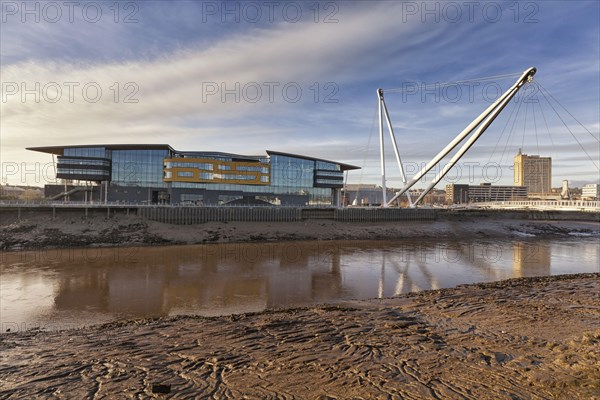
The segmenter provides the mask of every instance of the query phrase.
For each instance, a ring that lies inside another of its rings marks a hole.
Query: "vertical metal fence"
[[[171,224],[181,224],[185,225],[209,222],[242,221],[255,222],[291,222],[316,219],[323,220],[333,220],[343,222],[373,222],[396,221],[427,220],[434,220],[437,216],[436,210],[402,209],[346,209],[324,208],[266,207],[178,207],[142,207],[138,209],[138,215],[149,220]]]

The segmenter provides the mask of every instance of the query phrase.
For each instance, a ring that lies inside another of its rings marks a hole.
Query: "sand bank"
[[[12,250],[63,247],[106,246],[137,246],[141,245],[264,242],[299,240],[391,240],[411,238],[433,238],[442,239],[527,238],[587,236],[600,236],[600,221],[551,220],[531,220],[470,217],[466,215],[458,219],[443,219],[432,221],[408,221],[369,223],[350,223],[325,220],[310,220],[299,222],[214,222],[192,225],[172,225],[151,221],[135,216],[121,216],[114,218],[93,217],[88,219],[70,218],[52,219],[51,215],[41,214],[21,219],[3,218],[0,222],[0,250]]]
[[[462,398],[473,399],[587,399],[600,398],[600,273],[536,278],[525,278],[418,293],[390,299],[346,302],[334,305],[214,318],[190,317],[125,322],[62,332],[32,331],[0,335],[0,398],[56,397],[61,398],[98,398],[194,397],[201,398],[394,399]]]

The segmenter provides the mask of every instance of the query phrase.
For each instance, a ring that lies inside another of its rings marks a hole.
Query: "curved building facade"
[[[265,156],[251,156],[217,152],[187,151],[177,151],[167,144],[119,145],[105,145],[33,147],[28,150],[52,154],[56,168],[56,178],[61,180],[60,184],[46,185],[45,196],[54,200],[63,199],[69,201],[100,201],[151,204],[214,205],[236,204],[241,205],[339,205],[341,191],[344,181],[344,172],[360,168],[348,164],[300,155],[266,150]]]

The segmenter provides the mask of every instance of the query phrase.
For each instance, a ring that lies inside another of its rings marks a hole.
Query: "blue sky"
[[[349,183],[379,183],[378,140],[374,130],[368,147],[376,101],[376,88],[396,88],[518,73],[533,65],[539,69],[535,79],[585,126],[578,125],[558,104],[553,104],[572,132],[572,136],[535,86],[521,98],[532,98],[532,104],[510,104],[463,160],[464,165],[445,181],[478,183],[488,180],[481,167],[488,163],[501,166],[501,175],[493,174],[493,183],[512,183],[512,157],[520,146],[525,153],[553,156],[553,186],[568,178],[574,186],[598,180],[600,85],[600,3],[596,1],[472,2],[313,2],[159,1],[125,2],[77,2],[71,9],[62,2],[27,2],[3,1],[0,40],[2,94],[0,128],[3,181],[36,183],[32,174],[13,173],[15,164],[24,170],[49,161],[48,156],[23,150],[29,146],[108,143],[168,143],[181,150],[213,150],[247,154],[264,154],[265,149],[292,152],[341,161],[365,168],[349,175]],[[432,92],[405,95],[389,92],[386,97],[402,155],[409,171],[429,160],[489,104],[497,88],[506,89],[517,79],[513,76],[461,87],[461,97],[436,87]],[[388,140],[389,186],[400,185]],[[103,96],[94,97],[98,87]]]

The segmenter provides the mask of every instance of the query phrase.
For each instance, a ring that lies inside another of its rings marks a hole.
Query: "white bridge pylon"
[[[388,111],[385,102],[383,89],[377,89],[379,120],[380,156],[383,198],[382,207],[388,207],[403,194],[407,195],[409,207],[416,207],[423,199],[472,146],[486,130],[521,88],[527,83],[532,81],[536,71],[536,67],[530,67],[521,75],[515,83],[492,104],[477,117],[409,181],[407,181]],[[404,185],[388,202],[386,182],[383,120],[384,116],[392,143],[401,178]],[[417,199],[413,202],[410,196],[409,191],[422,177],[434,167],[471,133],[473,134],[468,138],[457,152],[437,175]]]

